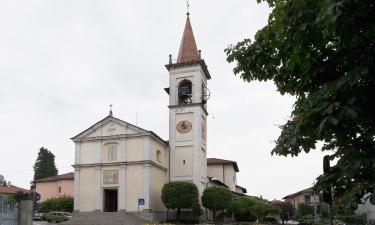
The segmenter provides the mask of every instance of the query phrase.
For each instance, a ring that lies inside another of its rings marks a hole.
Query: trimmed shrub
[[[227,188],[219,186],[212,186],[214,187],[209,187],[204,190],[201,198],[202,202],[202,205],[206,208],[210,209],[213,213],[213,216],[215,222],[216,220],[216,212],[220,210],[230,209],[232,199],[232,195],[231,191]]]
[[[192,208],[192,212],[193,216],[198,217],[200,217],[203,213],[203,211],[200,204],[198,203],[200,202],[197,202],[193,203],[191,210]]]
[[[43,212],[58,211],[71,212],[73,211],[74,201],[73,197],[65,196],[60,196],[62,197],[48,199],[45,201],[40,203],[40,210],[38,211]]]
[[[198,202],[199,195],[198,190],[195,184],[188,182],[180,181],[176,181],[174,182],[170,182],[165,184],[162,189],[162,193],[161,198],[166,208],[171,209],[177,209],[177,220],[179,220],[180,216],[181,209],[183,209],[192,208],[193,204],[197,202]]]

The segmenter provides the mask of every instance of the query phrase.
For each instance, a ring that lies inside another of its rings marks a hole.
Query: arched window
[[[178,88],[178,104],[191,104],[192,102],[192,82],[189,80],[185,80],[187,79],[180,81]]]

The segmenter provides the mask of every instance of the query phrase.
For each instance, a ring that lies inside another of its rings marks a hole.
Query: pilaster
[[[150,203],[149,205],[150,197],[150,183],[151,165],[147,165],[149,164],[143,166],[144,174],[144,197],[145,201],[144,210],[149,210],[150,208]]]
[[[126,185],[126,165],[120,165],[119,178],[119,210],[125,210],[126,208],[126,193],[125,189]]]
[[[80,164],[81,160],[81,144],[80,142],[76,142],[75,145],[75,164]]]
[[[102,159],[101,160],[102,156],[102,145],[101,141],[97,141],[95,145],[95,163],[101,163]]]
[[[74,173],[74,211],[79,211],[80,209],[80,204],[79,206],[80,200],[80,170],[79,168],[75,168]]]
[[[102,209],[102,197],[101,180],[101,166],[96,166],[95,169],[96,176],[96,181],[95,198],[95,209],[101,211]]]

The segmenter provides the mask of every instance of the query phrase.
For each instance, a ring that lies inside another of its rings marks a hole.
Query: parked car
[[[62,212],[52,211],[47,214],[47,220],[49,223],[52,222],[61,223],[59,222],[64,222],[72,218],[72,214],[68,212]]]
[[[42,213],[35,213],[33,217],[33,220],[36,221],[41,221],[42,219]]]

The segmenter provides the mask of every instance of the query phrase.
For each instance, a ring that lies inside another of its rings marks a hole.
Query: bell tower
[[[170,177],[171,181],[187,181],[192,182],[197,185],[200,194],[205,187],[207,180],[207,103],[209,96],[209,91],[207,87],[207,82],[211,77],[204,60],[201,57],[201,52],[197,50],[196,44],[188,12],[177,61],[173,62],[171,54],[169,57],[169,62],[166,66],[169,72],[169,88],[165,89],[169,95],[169,134],[170,156]]]

